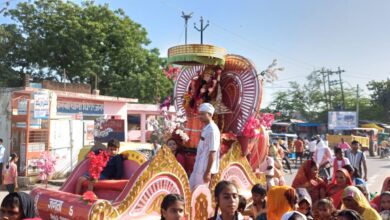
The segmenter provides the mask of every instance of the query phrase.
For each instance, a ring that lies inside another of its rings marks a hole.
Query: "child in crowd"
[[[39,218],[35,218],[35,212],[34,201],[32,197],[28,194],[23,192],[15,192],[7,195],[3,200],[1,204],[0,215],[0,219],[25,220],[29,219],[40,220]]]
[[[320,200],[315,204],[313,212],[314,216],[313,216],[315,220],[334,220],[335,208],[333,204],[333,202],[331,198],[325,198]]]
[[[348,158],[344,157],[344,153],[342,149],[337,147],[335,147],[334,150],[335,157],[333,158],[332,159],[333,173],[332,179],[334,180],[336,177],[335,175],[337,170],[344,167],[346,165],[350,165],[350,162]]]
[[[215,188],[214,194],[216,203],[215,213],[213,218],[210,220],[244,220],[249,218],[244,218],[238,211],[239,199],[238,190],[237,188],[232,182],[228,181],[220,181]]]
[[[247,205],[247,201],[245,197],[241,195],[239,195],[239,199],[238,212],[242,214],[243,216]]]
[[[291,211],[286,213],[282,216],[281,220],[307,220],[306,216],[301,213],[297,211]]]
[[[17,164],[16,164],[19,158],[18,157],[16,153],[11,153],[10,158],[11,158],[9,164],[6,165],[2,173],[3,185],[5,185],[6,188],[9,193],[13,193],[15,190],[15,188],[18,188],[18,184],[17,180],[18,176],[17,169]]]
[[[267,215],[266,202],[266,189],[261,186],[260,184],[257,184],[253,186],[251,191],[252,195],[253,202],[252,211],[252,215],[255,220],[265,220]]]
[[[164,198],[161,204],[161,220],[184,220],[184,209],[185,205],[184,198],[181,196],[177,194],[169,194],[164,197]]]
[[[99,179],[100,180],[106,180],[121,179],[123,175],[123,160],[122,155],[119,154],[120,145],[119,141],[115,139],[111,139],[107,144],[107,150],[106,150],[109,157],[109,160],[106,165],[101,172]],[[88,172],[87,172],[77,180],[75,194],[81,194],[82,190],[82,186],[85,181],[88,181],[88,191],[93,191],[94,183],[95,183]],[[93,152],[97,154],[101,151],[99,150]]]
[[[380,199],[380,214],[383,220],[390,220],[390,191],[386,191],[382,193],[381,192]]]
[[[313,220],[312,213],[312,201],[310,195],[306,189],[304,188],[298,188],[296,190],[298,197],[298,206],[297,211],[305,215],[306,219],[311,220]]]

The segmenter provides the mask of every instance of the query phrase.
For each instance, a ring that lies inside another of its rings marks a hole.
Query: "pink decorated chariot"
[[[94,192],[98,199],[87,201],[79,195],[74,194],[77,179],[88,171],[89,162],[88,158],[81,162],[73,171],[67,180],[59,190],[54,190],[43,188],[36,188],[31,193],[34,197],[37,214],[43,219],[68,219],[91,220],[124,219],[160,219],[160,204],[165,195],[169,193],[177,193],[183,195],[186,202],[185,211],[186,219],[207,219],[214,214],[213,201],[213,189],[220,180],[229,180],[235,182],[239,188],[242,195],[250,198],[250,189],[254,184],[259,183],[265,184],[265,177],[254,175],[254,171],[264,159],[267,153],[268,138],[264,126],[257,126],[255,130],[256,135],[247,135],[244,130],[248,127],[248,122],[257,116],[260,107],[262,94],[262,80],[258,78],[258,74],[253,64],[246,58],[236,55],[227,55],[225,49],[209,45],[183,45],[171,48],[168,52],[168,62],[172,64],[181,65],[181,70],[176,79],[174,95],[176,111],[185,114],[187,119],[185,131],[191,139],[181,145],[185,153],[185,165],[181,165],[176,159],[169,148],[164,146],[154,157],[149,160],[141,153],[137,151],[126,151],[121,153],[125,158],[123,176],[121,180],[101,180],[95,183]],[[204,101],[213,103],[216,109],[215,120],[221,130],[222,138],[222,157],[219,172],[212,179],[209,185],[201,185],[190,191],[188,174],[191,172],[197,144],[202,126],[198,119],[197,107]],[[87,191],[87,182],[82,190]]]

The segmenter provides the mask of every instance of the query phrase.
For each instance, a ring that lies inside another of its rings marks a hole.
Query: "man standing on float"
[[[194,168],[190,178],[190,186],[193,191],[195,187],[201,184],[205,184],[210,182],[212,175],[217,173],[219,169],[220,157],[220,132],[218,127],[212,119],[215,109],[211,104],[207,103],[200,104],[199,110],[200,120],[205,124],[202,130],[200,140],[197,146],[197,153]]]

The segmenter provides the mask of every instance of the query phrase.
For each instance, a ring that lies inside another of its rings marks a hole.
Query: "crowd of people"
[[[227,181],[222,181],[217,184],[214,191],[214,197],[216,204],[214,215],[210,220],[247,220],[251,219],[256,220],[386,220],[390,219],[390,176],[385,181],[381,194],[370,200],[364,192],[357,186],[349,182],[343,186],[337,187],[339,196],[339,200],[334,200],[325,189],[324,197],[312,198],[313,191],[309,192],[307,188],[297,188],[290,186],[273,186],[268,190],[259,184],[254,185],[252,189],[252,198],[246,198],[239,194],[239,190],[233,182]],[[161,207],[161,220],[184,220],[185,203],[182,196],[175,194],[168,194],[163,200]],[[247,201],[253,201],[248,204]]]
[[[299,138],[292,144],[293,150],[287,148],[281,140],[275,141],[269,146],[268,155],[256,171],[256,175],[266,175],[266,183],[262,185],[258,184],[254,185],[251,191],[251,199],[239,194],[239,190],[234,182],[226,181],[219,182],[214,190],[215,211],[212,220],[243,220],[247,219],[260,220],[303,220],[307,219],[320,220],[390,220],[390,177],[386,178],[380,195],[371,195],[367,186],[367,167],[365,154],[359,150],[359,145],[358,141],[352,141],[351,145],[343,140],[333,148],[334,153],[320,136],[317,136],[310,141]],[[198,185],[209,183],[215,173],[219,171],[220,151],[220,131],[212,119],[215,109],[211,104],[205,103],[200,106],[200,119],[205,125],[202,131],[197,150],[194,167],[189,179],[192,191]],[[17,187],[17,171],[16,163],[19,157],[15,154],[11,154],[10,160],[2,169],[2,181],[9,193],[1,203],[0,214],[0,219],[26,219],[35,217],[34,204],[30,195],[20,192],[14,192]],[[106,150],[109,159],[107,165],[102,171],[98,179],[119,179],[123,171],[122,158],[119,154],[120,143],[115,140],[110,140]],[[161,204],[161,220],[177,220],[184,219],[185,201],[181,195],[173,194],[167,194]],[[300,166],[291,185],[287,186],[284,176],[284,164],[291,170],[286,154],[295,150],[297,164],[299,159]],[[86,173],[78,179],[75,193],[80,194],[82,183],[89,180],[88,189],[93,191],[93,183],[90,173]],[[177,157],[177,143],[169,138],[167,145]],[[0,141],[0,161],[2,166],[4,152],[1,138]],[[304,155],[305,150],[309,152],[307,159]],[[179,162],[183,163],[184,158],[178,158]]]

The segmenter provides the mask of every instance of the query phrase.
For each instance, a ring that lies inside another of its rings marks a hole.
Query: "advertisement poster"
[[[38,92],[33,94],[34,100],[34,113],[33,115],[34,119],[48,119],[49,117],[49,109],[50,111],[49,104],[49,93],[47,92]]]
[[[328,129],[333,130],[350,130],[357,127],[357,117],[356,112],[348,111],[334,111],[332,112],[328,112]]]
[[[125,141],[125,121],[120,119],[109,119],[100,122],[95,122],[95,137],[95,141],[99,142],[104,143],[108,142],[111,139],[116,139],[120,141]],[[96,127],[97,123],[100,123],[98,127],[97,125]]]
[[[102,115],[104,112],[104,106],[103,104],[95,103],[85,103],[79,102],[81,103],[76,102],[72,102],[58,101],[57,104],[57,113],[64,114],[74,114],[93,115]]]

